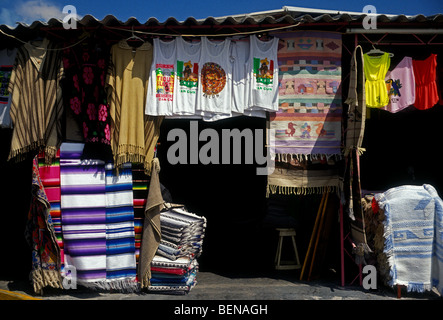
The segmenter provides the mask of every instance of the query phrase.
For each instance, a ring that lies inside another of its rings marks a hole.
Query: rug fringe
[[[267,184],[266,197],[269,197],[270,194],[291,195],[304,195],[321,194],[335,192],[339,190],[338,186],[331,186],[309,187],[299,187],[283,186]]]
[[[326,159],[328,162],[332,157],[335,161],[339,161],[343,159],[343,155],[341,154],[297,154],[283,153],[280,153],[271,155],[271,159],[275,159],[279,162],[288,162],[292,160],[296,160],[300,162],[303,161],[308,160],[312,161]],[[365,150],[363,149],[362,153]]]
[[[54,288],[59,289],[63,288],[62,282],[62,278],[60,272],[55,270],[45,270],[41,269],[39,270],[35,270],[31,271],[30,275],[30,279],[32,283],[35,294],[43,294],[43,288],[48,286]]]
[[[100,281],[90,282],[79,280],[77,284],[89,289],[97,291],[108,291],[113,290],[121,292],[130,293],[140,292],[140,287],[135,278],[125,278],[127,279],[106,280]]]

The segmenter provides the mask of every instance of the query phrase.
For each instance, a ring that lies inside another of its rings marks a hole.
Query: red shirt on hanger
[[[414,105],[417,109],[423,110],[428,109],[432,107],[438,102],[439,98],[437,86],[436,82],[437,58],[437,54],[432,54],[424,60],[413,60],[413,67],[416,85],[416,99]]]

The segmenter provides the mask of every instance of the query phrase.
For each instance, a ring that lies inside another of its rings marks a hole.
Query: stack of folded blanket
[[[196,284],[196,275],[198,271],[198,264],[197,259],[201,254],[206,225],[206,218],[189,212],[182,207],[172,207],[160,213],[161,229],[161,241],[155,257],[151,264],[151,268],[152,276],[150,282],[149,291],[167,294],[187,294]]]

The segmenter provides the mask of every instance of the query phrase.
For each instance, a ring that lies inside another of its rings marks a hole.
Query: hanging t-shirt
[[[232,56],[234,57],[233,70],[233,93],[232,112],[237,113],[243,114],[248,104],[246,92],[247,90],[247,83],[246,64],[249,57],[250,43],[249,37],[241,40],[233,41],[232,50]]]
[[[415,77],[416,85],[416,99],[414,105],[417,109],[423,110],[428,109],[432,107],[438,102],[439,98],[436,80],[437,56],[436,54],[432,54],[424,60],[417,60],[413,59],[413,69]]]
[[[386,52],[381,55],[373,56],[367,55],[369,54],[364,54],[364,71],[366,79],[365,85],[366,97],[366,106],[374,108],[380,108],[385,106],[389,104],[389,99],[386,88],[385,80],[386,74],[389,69],[390,65],[390,58],[389,53]]]
[[[201,51],[201,42],[187,42],[181,36],[176,39],[177,43],[176,75],[175,87],[174,89],[175,95],[173,105],[173,115],[195,115],[195,111],[196,107],[199,77],[199,63]]]
[[[396,67],[392,71],[388,71],[385,80],[390,101],[388,105],[382,108],[383,109],[395,113],[415,103],[415,79],[413,70],[412,59],[411,57],[404,57]]]
[[[10,110],[11,96],[8,90],[9,83],[13,67],[17,52],[16,48],[12,49],[6,49],[0,50],[0,127],[5,128],[12,128],[12,122],[10,116]]]
[[[227,39],[220,41],[211,41],[205,37],[202,37],[202,42],[201,55],[199,63],[199,80],[198,87],[196,111],[201,113],[205,117],[209,117],[213,114],[231,115],[232,87],[232,72],[233,64],[230,55],[231,40]]]
[[[150,72],[150,80],[148,88],[145,112],[148,115],[158,116],[165,115],[172,115],[173,113],[174,90],[175,70],[175,64],[177,51],[176,44],[176,39],[169,41],[164,41],[154,37],[153,42],[153,59]]]
[[[247,75],[249,82],[247,96],[249,95],[248,108],[249,110],[258,108],[273,111],[278,111],[278,66],[277,57],[278,43],[279,39],[275,37],[273,39],[266,41],[259,40],[257,36],[254,35],[250,37],[250,49],[248,61],[246,65],[247,69]]]
[[[253,110],[248,108],[249,98],[250,98],[249,87],[250,82],[247,76],[247,69],[246,65],[249,58],[250,44],[250,38],[248,37],[233,42],[231,55],[234,57],[233,70],[233,95],[231,111],[232,111],[232,115],[242,115],[266,118],[266,111],[262,109]]]

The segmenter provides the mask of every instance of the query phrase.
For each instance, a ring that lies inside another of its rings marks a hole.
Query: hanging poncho
[[[15,158],[20,161],[25,157],[27,152],[34,151],[45,151],[46,161],[50,162],[55,156],[60,143],[61,132],[60,121],[63,110],[62,91],[59,83],[63,76],[63,68],[60,51],[56,50],[55,45],[45,38],[38,47],[28,43],[19,48],[12,73],[8,90],[12,93],[10,115],[14,128],[8,160]]]
[[[153,51],[151,43],[146,42],[136,49],[130,46],[123,40],[111,47],[111,58],[106,81],[112,126],[111,143],[115,165],[117,169],[125,162],[144,163],[145,172],[149,173],[151,168],[151,162],[154,156],[154,149],[158,139],[162,117],[152,117],[144,115],[149,77]]]

